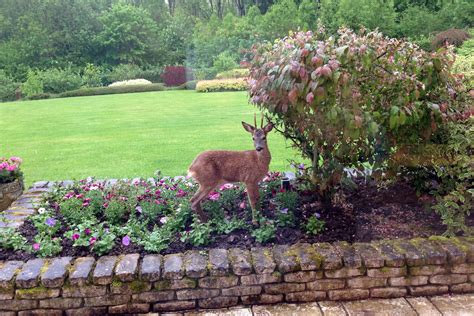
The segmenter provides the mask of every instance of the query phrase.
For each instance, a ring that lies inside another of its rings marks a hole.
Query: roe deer
[[[207,151],[200,154],[195,158],[188,170],[188,175],[194,178],[199,185],[199,189],[191,199],[191,207],[197,214],[202,222],[206,222],[208,218],[201,208],[201,201],[207,197],[211,191],[220,185],[232,182],[240,182],[245,183],[252,211],[252,224],[257,225],[256,214],[256,208],[259,197],[259,190],[258,183],[264,178],[268,171],[271,157],[266,140],[266,135],[272,130],[273,126],[271,122],[263,127],[263,115],[261,121],[261,127],[257,129],[256,118],[254,115],[254,127],[242,121],[243,128],[248,132],[252,134],[255,150],[239,151]]]

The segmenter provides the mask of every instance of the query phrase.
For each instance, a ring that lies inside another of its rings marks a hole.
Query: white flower
[[[88,189],[93,191],[94,190],[98,190],[99,189],[98,186],[94,185],[91,185],[93,186],[89,186],[91,187]]]
[[[46,211],[46,209],[44,208],[39,208],[38,211],[39,214],[44,214]]]
[[[164,224],[168,221],[168,217],[163,217],[160,219],[160,223],[162,224]]]
[[[109,87],[120,86],[140,85],[148,85],[153,83],[145,79],[134,79],[132,80],[118,81],[113,83],[109,85]]]

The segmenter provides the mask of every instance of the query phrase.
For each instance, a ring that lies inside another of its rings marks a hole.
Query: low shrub
[[[446,43],[450,45],[453,45],[457,47],[462,46],[463,42],[470,38],[470,34],[467,32],[463,30],[457,29],[450,29],[439,33],[435,35],[434,39],[432,41],[431,46],[435,49],[437,49],[446,45]]]
[[[469,56],[457,55],[456,58],[455,62],[453,65],[453,72],[455,73],[462,74],[465,78],[468,85],[470,89],[474,89],[474,53]]]
[[[158,66],[154,66],[143,70],[139,73],[139,78],[142,78],[150,81],[154,83],[158,83],[162,82],[162,78],[161,77],[163,72],[163,68]]]
[[[148,85],[153,83],[145,79],[132,79],[134,80],[119,81],[111,84],[107,86],[110,87],[125,86],[140,85]]]
[[[188,79],[192,79],[192,73],[190,70],[183,66],[167,66],[164,70],[162,76],[161,76],[166,86],[178,86],[184,84]]]
[[[235,91],[243,91],[247,90],[247,80],[242,78],[235,79],[231,79],[211,80],[207,80],[199,81],[196,86],[196,92],[212,92]]]
[[[89,63],[83,68],[82,73],[82,87],[95,87],[102,86],[102,77],[104,72],[103,68],[99,66],[95,66],[94,64]]]
[[[23,175],[22,171],[20,170],[20,166],[22,163],[22,159],[18,157],[12,157],[8,158],[0,157],[0,183],[9,183],[15,181],[16,179],[20,179],[24,176]]]
[[[6,74],[3,70],[0,70],[0,100],[3,101],[8,101],[15,100],[15,94],[17,87],[18,89],[19,84],[14,82],[14,79]]]
[[[249,76],[249,69],[243,68],[245,69],[237,68],[235,69],[233,69],[218,73],[215,78],[218,79],[225,79],[240,78],[244,78]]]
[[[194,69],[193,74],[195,79],[199,81],[202,80],[210,80],[215,78],[217,73],[215,69],[213,68],[197,68],[199,69]]]
[[[197,80],[193,80],[191,81],[187,81],[184,85],[184,89],[189,90],[195,90],[196,88],[196,86],[198,81]]]
[[[223,52],[217,56],[213,63],[213,67],[217,73],[233,69],[238,67],[238,65],[236,62],[234,57],[228,52]]]
[[[53,95],[49,93],[37,93],[39,94],[34,94],[26,97],[23,99],[28,100],[37,100],[48,99],[53,97]]]
[[[23,94],[27,97],[37,94],[40,94],[44,92],[43,89],[43,84],[39,74],[37,72],[30,69],[27,73],[27,77],[26,81],[22,84],[21,89]]]
[[[124,86],[114,87],[107,87],[85,88],[79,89],[65,92],[58,95],[58,97],[74,97],[81,96],[104,95],[111,94],[132,93],[141,92],[158,91],[162,91],[166,89],[161,83],[155,83],[157,84],[139,85]]]
[[[37,74],[43,86],[43,92],[48,93],[59,93],[80,88],[82,85],[82,79],[80,75],[69,67],[64,69],[56,68],[52,68],[42,71],[38,71]]]

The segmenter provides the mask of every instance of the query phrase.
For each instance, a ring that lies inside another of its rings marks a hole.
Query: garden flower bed
[[[244,187],[238,184],[225,184],[210,194],[203,206],[210,216],[209,223],[201,223],[193,214],[188,201],[197,188],[193,181],[183,177],[127,181],[95,181],[91,179],[52,186],[36,206],[37,213],[27,218],[18,229],[11,228],[0,230],[0,259],[27,259],[35,257],[66,256],[95,256],[131,253],[173,253],[193,249],[208,249],[218,247],[235,247],[248,248],[253,246],[302,242],[368,241],[386,238],[400,238],[425,237],[442,233],[445,229],[435,212],[425,210],[431,199],[426,197],[418,198],[412,188],[406,183],[397,183],[381,190],[374,185],[361,183],[358,190],[335,196],[332,207],[325,207],[315,196],[297,183],[288,190],[281,189],[281,173],[270,173],[261,184],[262,210],[259,216],[260,227],[251,226],[251,212]]]

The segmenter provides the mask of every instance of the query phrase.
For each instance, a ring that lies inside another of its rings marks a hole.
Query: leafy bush
[[[142,78],[150,81],[154,83],[158,83],[163,81],[161,77],[163,72],[163,68],[158,66],[154,66],[156,67],[151,67],[140,71],[139,74],[139,78]]]
[[[137,65],[133,64],[121,64],[113,68],[105,75],[106,83],[107,84],[109,84],[113,82],[120,81],[130,80],[140,78],[142,72],[141,68]]]
[[[240,78],[235,79],[231,79],[211,80],[207,80],[199,81],[196,86],[196,92],[212,92],[235,91],[243,91],[247,90],[247,80]]]
[[[235,60],[235,59],[230,53],[226,51],[227,52],[220,53],[216,58],[213,63],[213,67],[214,69],[217,73],[222,72],[233,69],[238,67],[238,65]]]
[[[446,45],[446,44],[451,45],[458,47],[462,45],[464,41],[465,41],[470,38],[470,34],[467,32],[463,30],[457,29],[450,29],[436,34],[431,44],[434,49],[437,49]]]
[[[22,84],[21,89],[23,94],[28,97],[33,95],[40,94],[44,92],[43,87],[43,83],[40,76],[37,72],[30,69],[27,73],[27,81]]]
[[[325,221],[319,219],[317,212],[314,216],[312,216],[308,219],[306,224],[304,225],[306,233],[312,235],[316,235],[320,233],[324,230],[325,225]]]
[[[18,89],[19,84],[15,83],[12,77],[8,76],[3,70],[0,70],[0,100],[3,101],[8,101],[15,100],[15,95],[17,87]]]
[[[166,89],[162,84],[158,83],[156,84],[141,85],[137,85],[114,87],[104,87],[88,88],[84,88],[76,90],[64,92],[58,95],[58,97],[75,97],[80,96],[103,95],[111,94],[130,93],[140,92],[157,91],[162,91]]]
[[[164,71],[161,77],[166,86],[178,86],[183,84],[188,80],[193,78],[188,78],[188,77],[192,77],[192,74],[186,67],[182,66],[168,66],[166,67],[165,67]]]
[[[83,68],[82,73],[82,87],[95,87],[102,86],[102,77],[103,71],[102,67],[98,67],[90,63],[89,63]]]
[[[463,56],[470,56],[474,54],[474,38],[473,38],[466,40],[461,47],[459,47],[456,51],[457,54]]]
[[[304,158],[311,160],[308,177],[312,184],[327,201],[342,180],[349,181],[344,171],[345,167],[364,168],[368,163],[375,171],[384,166],[396,144],[418,144],[426,141],[437,127],[464,106],[463,87],[459,80],[450,74],[452,52],[448,50],[431,53],[421,50],[408,41],[386,38],[380,32],[357,33],[341,28],[337,42],[321,29],[316,35],[311,32],[291,34],[273,45],[264,44],[256,48],[250,78],[250,93],[252,102],[262,109],[267,110],[276,127],[300,152]]]
[[[250,72],[249,69],[243,68],[235,68],[237,69],[233,69],[218,73],[215,78],[218,79],[225,79],[240,78],[244,78],[248,77]]]
[[[82,80],[81,76],[70,68],[58,69],[60,68],[52,68],[42,71],[38,71],[37,74],[43,86],[43,92],[48,93],[55,93],[55,94],[80,88],[82,85]]]
[[[39,94],[34,94],[26,97],[23,99],[28,100],[37,100],[48,99],[53,97],[55,96],[49,93],[37,93]]]
[[[473,89],[474,87],[474,53],[469,56],[457,55],[456,58],[455,62],[453,65],[453,72],[455,73],[462,74],[465,78],[469,88]]]
[[[215,78],[216,76],[216,72],[214,68],[197,68],[199,69],[194,69],[193,74],[196,80],[200,81],[201,80],[210,80]]]

